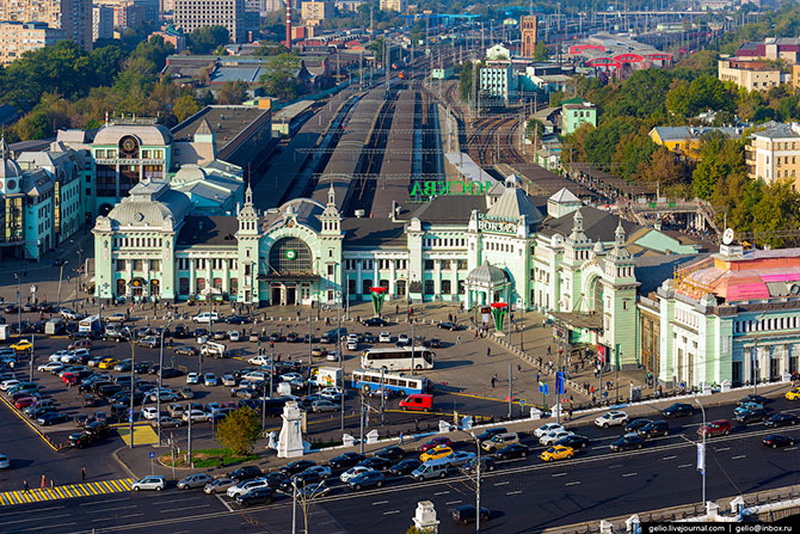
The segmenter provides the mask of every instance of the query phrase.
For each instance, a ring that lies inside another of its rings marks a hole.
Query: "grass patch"
[[[195,468],[225,467],[249,461],[257,460],[259,457],[253,454],[245,455],[239,455],[226,448],[219,448],[217,449],[202,449],[193,451],[192,455]],[[174,467],[183,468],[187,468],[191,467],[186,458],[185,454],[175,455],[175,462]],[[173,467],[171,454],[161,455],[159,460],[162,464],[168,467]]]

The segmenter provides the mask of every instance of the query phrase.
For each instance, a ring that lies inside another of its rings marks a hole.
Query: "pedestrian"
[[[82,481],[85,481],[87,476],[87,473],[85,465],[81,467],[81,475]]]
[[[398,445],[403,445],[404,440],[404,436],[402,432],[399,433],[399,438]]]
[[[414,421],[415,427],[415,432],[419,433],[419,419],[417,418],[416,417]]]
[[[360,315],[357,315],[357,323],[361,323],[361,319]]]
[[[301,313],[300,310],[297,310],[296,313],[296,315],[299,321]]]
[[[550,356],[552,355],[551,347],[552,346],[548,345],[547,350],[547,355]]]
[[[521,373],[522,371],[522,366],[519,364],[518,363],[517,368],[518,372]]]
[[[46,477],[43,473],[41,477],[40,488],[44,489],[46,485]]]
[[[50,482],[50,489],[53,490],[54,488],[54,481],[51,477]]]
[[[476,328],[475,333],[475,339],[477,339],[479,335],[479,332]]]
[[[325,321],[326,326],[330,326],[330,319],[331,318],[327,317],[326,316]]]
[[[27,480],[23,480],[23,491],[25,492],[29,492],[29,486],[27,482]]]
[[[395,308],[395,315],[398,315],[399,313],[399,305],[396,305]]]
[[[493,375],[490,380],[491,384],[491,388],[494,389],[496,384],[496,379]]]
[[[486,357],[487,355],[487,357],[491,357],[491,348],[489,347],[487,347]]]
[[[461,336],[459,336],[461,335],[457,336],[456,344],[459,345],[461,344]]]

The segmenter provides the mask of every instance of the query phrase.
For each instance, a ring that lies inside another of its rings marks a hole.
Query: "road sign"
[[[150,459],[156,458],[154,457],[156,456],[155,452],[151,451],[148,455]]]
[[[545,394],[543,395],[548,395],[549,393],[549,386],[546,384],[540,384],[539,388],[539,392]]]
[[[525,399],[520,399],[519,403],[521,407],[522,406],[525,406],[526,402]]]
[[[556,373],[556,381],[555,379],[556,387],[556,394],[561,395],[565,394],[565,376],[564,372],[560,371]]]
[[[134,414],[134,410],[135,409],[129,408],[128,413],[130,417],[131,415],[131,418]]]

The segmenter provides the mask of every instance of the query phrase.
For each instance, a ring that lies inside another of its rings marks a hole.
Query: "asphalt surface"
[[[484,525],[484,532],[521,532],[701,501],[701,476],[695,471],[695,434],[702,421],[700,414],[670,421],[671,435],[649,441],[643,450],[613,453],[607,445],[624,432],[619,428],[599,429],[587,419],[566,425],[591,439],[590,449],[572,459],[545,464],[532,457],[499,463],[496,471],[485,474],[482,483],[482,505],[494,511],[491,520]],[[182,493],[172,487],[163,493],[114,495],[0,509],[0,523],[14,526],[14,532],[90,532],[93,527],[98,532],[190,532],[202,525],[203,532],[224,532],[234,528],[243,532],[290,532],[291,499],[279,498],[271,505],[240,510],[225,497],[206,496],[197,490]],[[447,516],[456,505],[475,502],[472,482],[455,471],[447,479],[417,483],[406,478],[389,480],[384,488],[352,492],[333,479],[330,494],[314,501],[310,507],[311,532],[368,533],[380,528],[390,532],[403,532],[410,523],[418,500],[432,500],[437,508],[443,534],[470,531],[469,527],[457,527]],[[764,434],[773,432],[760,423],[734,426],[732,435],[708,440],[707,499],[800,484],[800,472],[797,468],[797,446],[774,450],[764,448],[760,442]],[[708,420],[731,417],[733,405],[706,408]],[[773,410],[799,414],[800,406],[781,399],[767,405]],[[800,428],[794,426],[777,431],[800,440]],[[524,443],[533,444],[533,435],[524,435]],[[471,443],[460,443],[462,449],[473,450]],[[298,521],[302,521],[302,513],[298,509]]]

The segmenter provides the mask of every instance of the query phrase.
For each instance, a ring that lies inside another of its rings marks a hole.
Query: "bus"
[[[424,377],[413,376],[397,373],[384,372],[367,369],[357,369],[353,371],[350,386],[365,391],[373,391],[383,387],[387,390],[395,391],[399,392],[403,395],[418,394],[427,392],[430,387],[430,381]]]
[[[363,351],[361,359],[361,368],[380,369],[384,367],[389,371],[412,370],[426,370],[434,368],[434,359],[435,355],[431,350],[421,347],[393,347],[389,348],[371,348]]]
[[[90,333],[93,335],[98,335],[102,333],[103,329],[103,325],[101,320],[98,315],[92,315],[83,319],[79,323],[79,332],[84,333]]]

